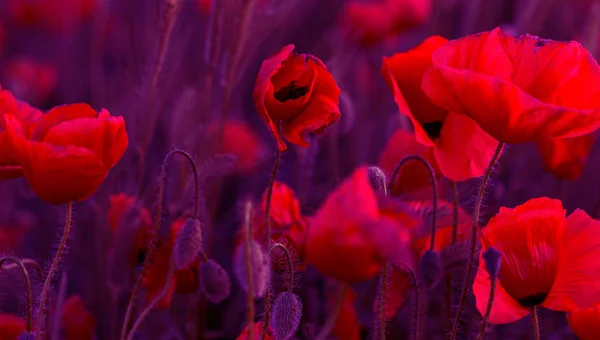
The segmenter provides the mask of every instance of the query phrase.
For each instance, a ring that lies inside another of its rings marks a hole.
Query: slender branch
[[[328,317],[324,326],[316,338],[316,340],[323,340],[327,339],[328,335],[332,330],[339,315],[341,308],[343,304],[346,293],[348,289],[348,283],[342,283],[340,288],[338,294],[335,304]]]
[[[284,255],[286,258],[288,275],[289,277],[288,288],[288,292],[292,294],[294,282],[294,271],[292,258],[290,253],[286,247],[281,243],[273,243],[270,248],[269,253],[269,257],[275,248],[279,248],[283,251]]]
[[[31,333],[32,319],[32,303],[31,282],[29,274],[26,268],[21,260],[16,257],[12,256],[5,256],[0,259],[0,270],[5,261],[9,261],[14,263],[20,270],[23,277],[25,281],[26,289],[26,331]]]

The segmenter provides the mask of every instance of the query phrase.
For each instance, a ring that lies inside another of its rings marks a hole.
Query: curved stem
[[[154,247],[159,229],[162,215],[166,176],[166,170],[168,162],[172,156],[179,154],[187,159],[191,165],[193,170],[195,183],[195,191],[193,219],[198,219],[199,190],[198,173],[196,164],[191,155],[185,151],[177,149],[168,153],[164,158],[160,176],[160,181],[157,199],[157,208],[155,218],[155,225],[150,238],[148,249],[141,272],[135,284],[128,303],[121,331],[120,339],[124,340],[126,336],[128,326],[136,299],[148,268],[154,251]]]
[[[26,331],[31,333],[32,319],[32,302],[31,283],[29,275],[27,270],[22,261],[16,257],[12,256],[5,256],[0,259],[0,270],[5,261],[9,261],[14,263],[20,270],[23,277],[25,281],[26,287]]]
[[[248,339],[253,339],[253,335],[254,311],[254,285],[253,276],[252,253],[251,247],[252,237],[252,221],[253,211],[252,202],[248,201],[246,204],[245,213],[245,246],[246,264],[246,268],[248,284],[248,320],[249,324],[248,328]]]
[[[416,312],[414,317],[413,334],[413,340],[417,340],[420,338],[421,316],[422,312],[421,307],[421,294],[418,280],[415,274],[411,268],[407,267],[405,270],[409,275],[413,284],[414,291],[415,297],[415,304]]]
[[[435,245],[435,241],[437,210],[437,182],[434,171],[430,163],[424,158],[420,156],[416,155],[412,155],[404,158],[399,162],[394,170],[390,179],[388,183],[388,192],[391,192],[391,188],[396,178],[404,164],[410,161],[419,161],[425,165],[429,173],[432,182],[433,196],[433,210],[430,245],[429,249],[433,250]]]
[[[492,173],[493,169],[501,154],[504,144],[503,142],[499,142],[497,147],[484,174],[483,182],[477,196],[473,217],[473,222],[470,243],[470,255],[461,294],[459,300],[458,309],[453,323],[450,340],[455,340],[457,335],[462,311],[465,303],[468,290],[473,272],[473,265],[475,256],[476,242],[478,231],[478,225],[480,214],[481,205],[486,188]]]
[[[458,236],[459,213],[459,199],[457,183],[454,181],[452,181],[453,201],[453,220],[452,239],[452,243],[450,244],[454,244],[457,242]]]
[[[141,313],[135,322],[130,331],[128,337],[127,335],[127,340],[133,340],[135,333],[139,328],[145,319],[148,315],[154,308],[165,296],[169,290],[173,276],[173,262],[171,257],[169,266],[169,270],[167,275],[167,279],[165,285],[160,293]]]
[[[486,308],[486,309],[483,320],[481,325],[479,334],[477,338],[479,340],[483,339],[484,336],[486,331],[486,328],[492,309],[495,295],[497,283],[497,278],[495,277],[491,277],[491,284],[488,302]]]
[[[270,256],[272,252],[275,248],[280,248],[283,252],[287,262],[288,278],[289,279],[288,286],[288,292],[292,294],[294,282],[294,271],[292,258],[290,253],[286,247],[281,243],[273,243],[270,248],[269,253]]]
[[[537,308],[537,306],[535,305],[531,307],[532,323],[532,327],[534,338],[534,340],[540,340],[539,317],[538,319]]]
[[[332,330],[339,315],[348,287],[348,283],[342,283],[340,288],[338,294],[335,304],[328,317],[324,326],[316,338],[316,340],[323,340],[327,339],[328,335]]]
[[[56,253],[48,273],[46,277],[40,298],[38,309],[36,332],[36,338],[41,340],[44,333],[42,327],[45,317],[46,303],[52,281],[61,263],[63,253],[66,249],[72,224],[72,202],[67,203],[65,223],[62,237]]]

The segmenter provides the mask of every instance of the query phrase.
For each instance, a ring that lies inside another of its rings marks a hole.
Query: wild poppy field
[[[268,339],[361,340],[600,339],[600,151],[596,142],[600,119],[600,0],[1,0],[0,5],[0,340]]]

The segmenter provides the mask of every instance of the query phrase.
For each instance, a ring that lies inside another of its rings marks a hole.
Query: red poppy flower
[[[483,175],[496,149],[498,142],[481,129],[475,121],[462,114],[449,111],[441,108],[432,103],[422,90],[421,85],[424,73],[432,64],[432,54],[448,41],[440,36],[434,36],[427,39],[417,47],[405,53],[398,53],[391,57],[383,57],[382,75],[393,92],[395,100],[401,113],[409,118],[414,127],[416,141],[427,148],[421,152],[429,156],[430,163],[446,177],[453,181],[463,181]],[[394,149],[403,147],[395,143],[387,147]],[[420,176],[427,176],[427,171]]]
[[[236,156],[236,162],[237,170],[248,175],[253,170],[264,160],[267,155],[267,149],[263,142],[256,133],[251,126],[241,121],[228,120],[223,128],[223,132],[219,153],[226,153]],[[212,123],[207,130],[207,134],[210,140],[217,140],[220,129],[220,123]]]
[[[433,66],[424,75],[422,88],[435,104],[453,112],[464,113],[477,122],[482,129],[500,141],[510,143],[522,143],[547,138],[567,138],[580,136],[595,131],[600,125],[600,69],[591,55],[578,42],[558,42],[527,35],[516,38],[510,36],[497,28],[492,31],[469,36],[449,42],[439,48],[432,56]]]
[[[0,339],[17,339],[20,334],[26,331],[26,322],[21,318],[17,316],[11,314],[5,313],[0,312]]]
[[[546,170],[552,173],[557,177],[572,180],[578,179],[581,175],[589,157],[590,152],[595,142],[596,137],[594,132],[583,136],[563,139],[549,138],[538,141],[537,146],[542,158]]]
[[[566,314],[567,319],[570,327],[580,340],[596,340],[600,331],[600,303],[588,308],[573,311]]]
[[[237,340],[256,340],[261,338],[262,330],[263,332],[264,327],[262,322],[256,322],[252,324],[252,339],[249,339],[248,328],[250,325],[246,327],[243,331],[237,338]],[[271,326],[270,325],[265,337],[266,340],[276,340],[274,333],[274,332]]]
[[[182,218],[174,221],[171,226],[169,238],[164,242],[158,245],[152,256],[150,265],[142,282],[142,285],[147,291],[146,297],[149,303],[159,296],[166,284],[171,260],[171,255],[178,235],[187,220]],[[179,270],[175,270],[167,293],[157,305],[156,308],[167,308],[170,304],[174,293],[186,294],[191,293],[196,291],[198,287],[198,276],[199,264],[196,260],[190,268]]]
[[[332,333],[337,339],[352,340],[358,340],[362,339],[360,332],[360,324],[355,306],[356,297],[356,293],[352,288],[348,288],[345,294],[339,313],[332,329]],[[333,295],[328,298],[330,308],[334,308],[335,302],[337,297]]]
[[[306,54],[297,55],[293,53],[294,45],[289,44],[273,56],[263,61],[256,80],[253,97],[257,111],[276,139],[280,150],[285,151],[287,147],[280,135],[275,122],[280,121],[282,125],[282,135],[288,142],[302,146],[309,146],[305,136],[310,133],[321,133],[327,127],[340,119],[339,103],[340,89],[322,61],[314,56]]]
[[[30,102],[38,103],[47,99],[56,86],[58,76],[55,68],[51,65],[43,63],[27,57],[20,57],[8,61],[5,66],[3,71],[5,84],[17,97]]]
[[[126,217],[135,206],[136,202],[135,198],[124,193],[120,193],[109,196],[108,222],[113,234],[116,234],[121,226]],[[144,254],[150,240],[152,232],[154,227],[150,213],[146,208],[141,207],[138,214],[139,224],[131,253],[130,263],[135,264],[138,260],[140,254]]]
[[[95,317],[86,307],[81,296],[77,295],[70,295],[65,301],[61,313],[61,319],[62,329],[67,340],[91,340],[95,337],[97,322]]]
[[[533,199],[513,209],[501,208],[499,212],[482,231],[482,253],[491,245],[503,253],[494,303],[489,319],[490,323],[501,324],[518,320],[529,313],[532,306],[540,305],[549,309],[567,312],[588,307],[595,302],[600,301],[600,287],[597,283],[600,277],[600,264],[597,260],[600,255],[600,222],[594,220],[581,210],[576,210],[567,217],[560,201],[543,197]],[[473,287],[478,308],[483,315],[489,299],[490,277],[481,262]]]
[[[54,0],[8,0],[7,3],[9,12],[13,20],[24,26],[33,27],[38,27],[52,30],[56,32],[62,32],[73,28],[82,21],[90,17],[95,12],[97,4],[95,0],[62,0],[58,1]]]
[[[11,149],[15,152],[25,177],[35,193],[43,200],[52,204],[58,204],[84,200],[94,193],[107,175],[109,171],[123,155],[128,145],[128,138],[123,117],[111,117],[107,111],[103,110],[99,113],[86,104],[73,104],[53,108],[36,122],[29,134],[15,116],[4,115]]]
[[[399,34],[405,31],[418,26],[426,22],[431,16],[432,0],[384,0],[365,3],[365,2],[352,1],[347,4],[343,12],[343,21],[349,30],[355,34],[360,44],[366,46],[378,43],[385,39]]]
[[[356,282],[368,280],[379,273],[386,262],[399,263],[412,261],[408,245],[415,232],[418,221],[405,206],[398,202],[377,197],[369,181],[367,167],[361,167],[356,171],[331,193],[314,217],[307,234],[306,247],[306,259],[325,275],[347,282]]]

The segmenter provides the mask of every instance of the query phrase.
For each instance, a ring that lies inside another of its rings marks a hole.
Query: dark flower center
[[[294,100],[300,98],[308,93],[309,89],[309,86],[298,87],[296,81],[292,81],[288,86],[283,87],[274,93],[274,98],[280,102],[284,102],[288,100]]]
[[[434,140],[439,138],[441,133],[442,125],[443,127],[443,122],[439,121],[432,121],[434,122],[430,122],[421,124],[421,125],[427,134],[430,139]]]
[[[143,249],[137,252],[137,257],[136,262],[137,260],[136,264],[142,264],[145,262],[147,254],[147,251]]]
[[[531,307],[535,306],[540,305],[543,303],[546,298],[548,294],[546,293],[535,293],[537,294],[530,295],[524,298],[518,299],[519,304],[524,307]]]

